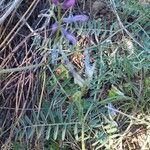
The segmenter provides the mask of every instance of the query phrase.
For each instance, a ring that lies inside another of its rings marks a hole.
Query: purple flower
[[[58,27],[58,23],[56,21],[53,25],[52,23],[51,30],[52,31],[51,34],[54,34],[56,31]]]
[[[112,105],[112,103],[108,103],[108,114],[113,117],[115,117],[117,114],[115,110],[117,109],[113,107],[115,106]]]
[[[68,38],[69,42],[71,42],[74,46],[77,42],[77,41],[75,37],[69,33],[63,28],[61,30],[62,34],[66,37],[67,40]]]
[[[77,41],[75,37],[69,33],[63,28],[61,28],[61,31],[64,37],[68,39],[70,43],[71,42],[74,46],[77,42]],[[52,26],[51,29],[52,30],[51,35],[55,33],[57,31],[58,27],[58,23],[55,22]]]
[[[90,18],[86,15],[77,15],[75,16],[70,16],[66,18],[63,18],[63,22],[69,23],[79,21],[83,22],[88,20]]]
[[[63,10],[64,9],[68,9],[74,7],[75,3],[75,0],[65,0],[63,4],[62,5]]]
[[[56,5],[59,3],[59,0],[52,0],[52,3]]]

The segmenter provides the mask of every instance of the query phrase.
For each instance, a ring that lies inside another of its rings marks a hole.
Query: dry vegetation
[[[56,8],[51,4],[51,0],[1,0],[0,3],[0,146],[2,150],[23,150],[28,149],[43,150],[71,149],[78,150],[82,149],[97,150],[101,149],[120,150],[150,150],[150,64],[150,0],[93,0],[78,0],[74,8],[63,14],[85,14],[89,16],[89,21],[82,23],[77,23],[67,26],[70,31],[75,34],[78,40],[77,46],[74,47],[62,38],[58,42],[58,46],[61,50],[55,66],[51,62],[51,53],[55,40],[51,33],[51,26],[54,22],[58,12]],[[76,80],[80,77],[86,82],[86,67],[84,63],[84,52],[86,48],[89,51],[90,63],[95,65],[94,74],[86,86],[87,87],[81,87]],[[107,106],[111,103],[115,106],[110,110],[115,112],[114,117]],[[71,74],[71,67],[74,67],[76,74]],[[70,66],[65,64],[65,56],[70,63]]]

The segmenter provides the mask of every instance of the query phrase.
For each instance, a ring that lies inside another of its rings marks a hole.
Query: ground
[[[85,22],[76,22],[72,24],[62,24],[72,36],[76,36],[77,42],[75,46],[72,45],[58,32],[52,35],[51,27],[55,20],[60,18],[57,6],[52,5],[51,0],[29,0],[18,3],[18,7],[14,8],[5,20],[1,23],[1,19],[5,16],[8,7],[11,7],[14,1],[1,1],[0,4],[0,86],[0,145],[1,149],[11,149],[15,150],[32,149],[52,149],[95,150],[104,149],[135,150],[146,150],[150,149],[150,105],[149,101],[150,93],[150,70],[149,66],[150,62],[149,52],[150,46],[150,8],[150,0],[85,0],[76,1],[76,6],[67,11],[62,10],[61,17],[66,17],[70,14],[77,15],[83,14],[88,16],[89,20]],[[58,55],[56,50],[58,49]]]

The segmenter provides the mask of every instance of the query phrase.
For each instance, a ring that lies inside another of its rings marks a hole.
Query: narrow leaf
[[[63,128],[62,133],[62,140],[64,141],[65,140],[66,130],[67,126],[66,124]]]
[[[76,123],[74,127],[74,132],[75,138],[78,142],[79,139],[78,134],[78,125]]]
[[[54,129],[54,132],[53,139],[56,140],[58,135],[59,125],[56,125]]]
[[[48,126],[48,128],[46,132],[46,140],[49,140],[50,136],[51,128],[51,126]]]

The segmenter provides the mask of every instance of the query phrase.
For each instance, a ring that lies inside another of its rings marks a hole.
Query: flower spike
[[[83,22],[88,20],[90,18],[86,15],[76,15],[74,16],[70,16],[66,18],[63,18],[63,22],[69,23],[78,21]]]
[[[75,37],[69,33],[63,28],[61,29],[63,36],[64,34],[64,38],[65,36],[67,40],[68,38],[68,41],[72,43],[74,46],[77,42],[77,41]]]
[[[56,5],[58,5],[59,1],[60,0],[52,0],[52,3]]]
[[[54,34],[56,31],[58,27],[58,23],[56,21],[53,25],[52,23],[51,30],[52,31],[51,34]]]
[[[75,0],[65,0],[63,4],[62,5],[63,10],[64,9],[68,9],[74,7],[75,3]]]

